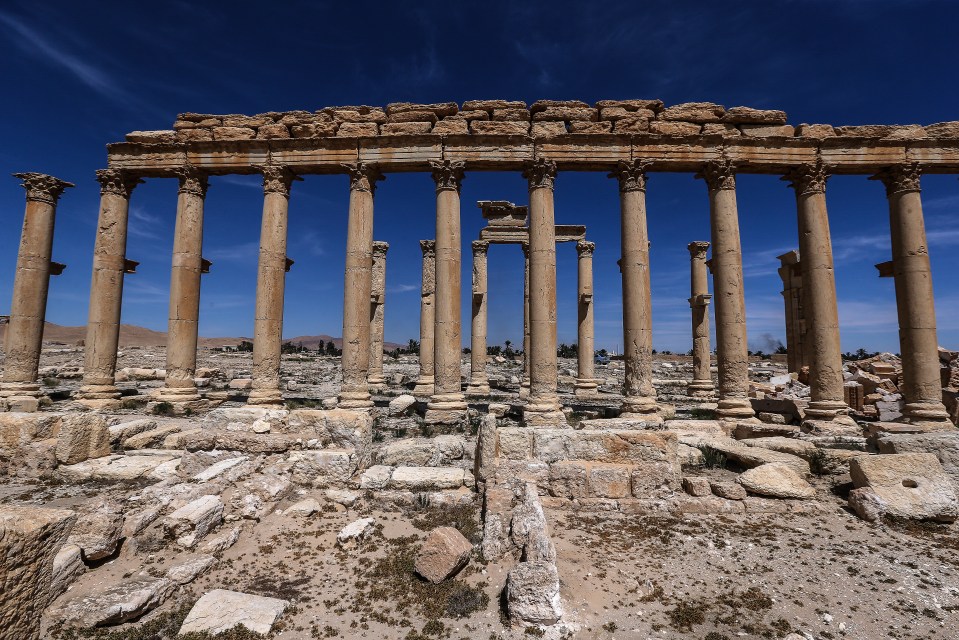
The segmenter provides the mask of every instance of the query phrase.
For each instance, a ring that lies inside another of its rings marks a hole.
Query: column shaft
[[[370,332],[371,336],[369,369],[367,379],[371,392],[380,391],[386,383],[383,367],[384,357],[384,331],[385,301],[386,255],[389,248],[389,243],[377,241],[373,243],[373,253],[371,291]]]
[[[591,396],[596,394],[598,383],[594,376],[594,316],[593,293],[593,253],[595,249],[595,243],[584,240],[579,240],[576,245],[578,257],[577,265],[578,287],[578,323],[577,352],[578,368],[574,391],[576,396]]]
[[[487,295],[488,291],[487,260],[489,241],[477,240],[472,242],[473,256],[472,308],[471,343],[471,373],[467,393],[471,395],[485,396],[490,393],[488,378],[485,369],[486,364],[487,334]]]
[[[710,359],[709,304],[711,297],[708,291],[708,279],[706,261],[706,253],[709,247],[709,242],[691,242],[688,246],[691,262],[690,268],[691,272],[690,303],[692,319],[693,352],[693,379],[686,387],[690,396],[705,398],[712,398],[714,391],[714,385],[711,378]]]
[[[434,391],[434,363],[435,283],[435,240],[421,240],[420,244],[423,255],[422,270],[422,280],[420,314],[420,341],[419,350],[420,372],[413,391],[414,396],[431,396]]]
[[[522,248],[524,255],[524,283],[523,306],[523,334],[522,338],[523,360],[523,368],[519,395],[521,399],[528,399],[529,395],[530,381],[530,364],[531,360],[530,347],[530,324],[529,320],[530,316],[530,265],[529,244],[527,242],[522,244]]]

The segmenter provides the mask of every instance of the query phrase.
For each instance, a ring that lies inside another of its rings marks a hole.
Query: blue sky
[[[955,27],[959,22],[959,2],[836,0],[708,2],[401,2],[353,4],[325,2],[69,2],[8,0],[0,4],[0,132],[0,176],[19,171],[43,171],[78,184],[60,199],[53,259],[70,265],[51,285],[47,319],[60,324],[85,324],[99,193],[93,170],[106,166],[105,143],[122,140],[126,131],[170,128],[177,112],[246,113],[400,101],[433,102],[493,98],[521,100],[558,99],[660,98],[668,104],[692,101],[784,109],[791,123],[904,124],[959,120]],[[883,187],[863,177],[841,176],[830,179],[827,196],[835,254],[843,349],[898,350],[893,281],[879,278],[873,264],[890,259],[888,211]],[[285,335],[341,334],[348,182],[346,176],[310,176],[294,185],[290,208],[290,257],[297,261],[287,280]],[[204,336],[251,335],[262,193],[256,177],[214,177],[207,199],[204,255],[216,264],[203,281],[200,332]],[[690,174],[653,174],[648,191],[655,348],[685,351],[690,347],[687,242],[709,238],[707,188]],[[796,246],[795,197],[775,176],[740,176],[738,190],[746,282],[747,326],[754,346],[785,335],[776,256]],[[434,236],[435,197],[429,174],[392,174],[376,191],[375,238],[388,241],[386,340],[401,342],[417,336],[421,254],[417,240]],[[587,225],[597,248],[594,256],[597,347],[622,347],[617,184],[601,173],[561,173],[556,182],[556,222]],[[132,199],[128,257],[142,264],[125,285],[122,321],[165,331],[177,183],[156,178],[137,188]],[[959,347],[959,183],[954,176],[929,175],[922,182],[941,344]],[[521,341],[522,255],[518,247],[494,247],[490,252],[490,342]],[[475,201],[499,198],[526,203],[526,182],[517,174],[471,172],[463,184],[464,286],[470,275],[469,243],[483,225]],[[12,177],[0,180],[0,314],[9,310],[24,193]],[[558,249],[559,341],[576,341],[576,257],[572,243]],[[469,341],[469,299],[463,297],[464,345]]]

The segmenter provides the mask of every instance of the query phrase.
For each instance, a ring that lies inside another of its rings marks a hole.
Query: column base
[[[519,392],[519,398],[524,400],[529,399],[530,395],[530,382],[528,378],[523,378],[525,379],[521,380]]]
[[[337,408],[348,409],[368,409],[375,406],[370,397],[369,391],[364,390],[359,391],[341,391],[338,400]]]
[[[191,386],[189,387],[163,387],[156,390],[153,395],[157,402],[182,403],[199,401],[201,397],[195,387]]]
[[[484,397],[489,395],[491,391],[487,378],[484,376],[480,378],[471,379],[468,384],[465,392],[467,396],[479,396]]]
[[[598,395],[598,388],[600,380],[595,378],[576,378],[574,385],[574,395],[578,397],[590,397]]]
[[[448,393],[444,394],[434,394],[428,403],[424,419],[425,424],[454,424],[464,421],[466,417],[467,404],[463,393]]]
[[[654,419],[660,417],[660,409],[655,396],[625,396],[622,404],[620,417],[631,418],[645,418]]]
[[[850,408],[843,401],[829,400],[823,400],[819,401],[811,401],[805,410],[805,414],[809,419],[818,420],[833,420],[839,417],[848,415]]]
[[[755,419],[755,413],[748,398],[734,397],[719,398],[715,412],[718,420],[735,421],[751,419]]]
[[[39,407],[39,398],[41,395],[39,385],[35,383],[19,382],[5,382],[0,384],[0,411],[32,413],[38,411]]]
[[[247,405],[260,406],[285,406],[282,394],[280,390],[275,388],[268,388],[264,389],[253,389],[250,394],[247,400]]]
[[[115,400],[121,398],[121,393],[115,385],[109,384],[91,384],[80,387],[75,394],[75,398],[79,400]]]
[[[862,436],[863,430],[852,418],[847,415],[837,415],[830,419],[810,419],[809,414],[807,409],[806,413],[807,419],[802,420],[801,427],[802,432],[806,434],[832,436],[845,436],[858,437]]]
[[[556,394],[533,396],[523,408],[522,420],[524,427],[537,428],[571,428]]]
[[[431,397],[434,393],[434,380],[433,376],[420,376],[416,381],[412,393],[415,397]]]
[[[913,424],[952,425],[949,415],[944,405],[940,402],[917,402],[915,403],[906,403],[903,411],[904,421]]]
[[[694,398],[711,399],[716,397],[715,385],[711,381],[705,380],[692,380],[687,383],[687,395]]]

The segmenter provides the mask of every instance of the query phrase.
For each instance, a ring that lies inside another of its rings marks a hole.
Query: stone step
[[[375,464],[397,467],[430,467],[459,466],[464,462],[466,467],[471,465],[474,447],[461,436],[453,435],[440,435],[430,438],[402,439],[385,444],[374,450],[373,459]]]
[[[461,468],[443,467],[395,467],[383,465],[375,465],[362,472],[359,478],[359,488],[371,490],[395,490],[421,492],[426,491],[449,490],[464,488],[471,489],[475,487],[475,479],[472,473]]]

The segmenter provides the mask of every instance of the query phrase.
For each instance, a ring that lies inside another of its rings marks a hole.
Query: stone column
[[[420,363],[420,372],[412,394],[418,397],[431,396],[434,391],[434,359],[435,285],[435,240],[421,240],[420,244],[423,255],[422,274],[419,359]]]
[[[292,182],[299,178],[286,166],[264,165],[257,167],[263,174],[264,199],[259,252],[257,286],[255,308],[252,378],[252,388],[247,404],[256,405],[283,406],[283,401],[280,378],[285,280],[287,259],[288,206]]]
[[[371,393],[381,391],[386,383],[383,370],[384,352],[384,328],[386,257],[389,246],[387,242],[373,241],[370,324],[370,355],[369,368],[367,380]]]
[[[373,406],[370,397],[367,379],[370,353],[370,305],[372,286],[373,214],[374,193],[377,181],[383,179],[379,169],[372,165],[358,163],[344,166],[350,177],[350,192],[347,237],[344,297],[342,353],[342,372],[343,378],[339,400],[340,408],[366,409]]]
[[[716,414],[721,419],[732,420],[755,418],[748,394],[748,351],[739,224],[735,188],[735,170],[728,158],[706,164],[697,176],[706,180],[709,192],[712,245],[712,265],[715,305],[717,344],[717,362],[719,373],[719,399]]]
[[[825,194],[827,175],[822,161],[812,164],[795,167],[784,177],[796,191],[798,218],[799,253],[802,257],[801,278],[805,298],[803,307],[807,321],[807,333],[805,337],[809,344],[811,356],[809,381],[810,387],[810,402],[805,414],[812,419],[833,420],[838,416],[848,414],[849,409],[844,401],[843,388],[844,382],[841,355],[838,313],[831,242]]]
[[[575,382],[574,389],[575,396],[592,396],[597,394],[598,383],[594,376],[594,319],[593,296],[593,271],[592,266],[595,243],[584,240],[579,240],[576,246],[578,257],[578,348],[577,354],[578,366],[578,375]]]
[[[129,201],[133,188],[143,181],[121,169],[105,169],[95,172],[101,187],[101,198],[94,252],[93,269],[85,347],[83,386],[77,391],[77,399],[87,406],[103,408],[117,405],[120,394],[115,385],[115,376],[119,335],[127,234]]]
[[[708,293],[708,279],[706,261],[706,253],[710,245],[703,240],[688,244],[691,263],[691,285],[689,302],[692,316],[693,356],[693,377],[687,386],[687,392],[691,397],[710,399],[714,397],[714,385],[711,378],[710,365],[711,356],[709,322],[709,304],[712,296]]]
[[[200,399],[194,380],[196,366],[202,256],[204,202],[208,186],[207,174],[193,167],[186,167],[178,171],[179,183],[171,278],[165,385],[156,394],[157,401],[176,402],[192,402]]]
[[[799,372],[803,367],[808,365],[804,340],[804,321],[802,313],[802,296],[801,267],[799,252],[794,250],[776,257],[782,262],[778,272],[783,283],[783,291],[785,319],[787,359],[787,368],[789,372]]]
[[[622,286],[625,380],[624,378],[622,416],[644,417],[654,421],[660,419],[655,390],[652,383],[652,326],[649,267],[649,245],[646,214],[646,164],[641,161],[620,161],[615,172],[609,175],[619,180],[621,211],[621,237],[622,257],[620,263]]]
[[[523,309],[523,369],[519,394],[520,399],[528,399],[530,388],[530,324],[529,320],[530,314],[530,265],[529,244],[526,242],[521,245],[524,256],[524,286]]]
[[[37,411],[40,388],[37,381],[45,318],[57,201],[65,189],[74,185],[49,175],[37,173],[15,173],[14,177],[21,179],[26,192],[26,205],[17,262],[5,349],[6,356],[0,388],[0,407],[16,411]]]
[[[556,175],[556,163],[548,159],[541,158],[527,163],[524,173],[529,185],[529,259],[530,394],[528,402],[524,408],[524,422],[529,426],[565,427],[566,423],[557,394],[556,261],[554,202],[554,183]]]
[[[942,401],[942,388],[939,371],[938,344],[931,272],[920,194],[920,179],[921,169],[917,163],[888,167],[872,178],[884,182],[889,202],[894,280],[899,323],[900,349],[902,360],[903,381],[900,387],[905,401],[904,420],[914,424],[950,425],[948,414]]]
[[[460,215],[460,188],[465,169],[464,161],[430,161],[433,178],[436,184],[436,236],[434,350],[434,392],[428,404],[425,421],[430,424],[453,424],[461,422],[465,417],[467,405],[461,387],[461,246]]]
[[[486,362],[487,336],[487,254],[489,246],[489,241],[475,239],[472,243],[473,255],[472,311],[471,340],[471,373],[467,394],[477,396],[487,396],[490,392],[487,374],[485,370]]]

